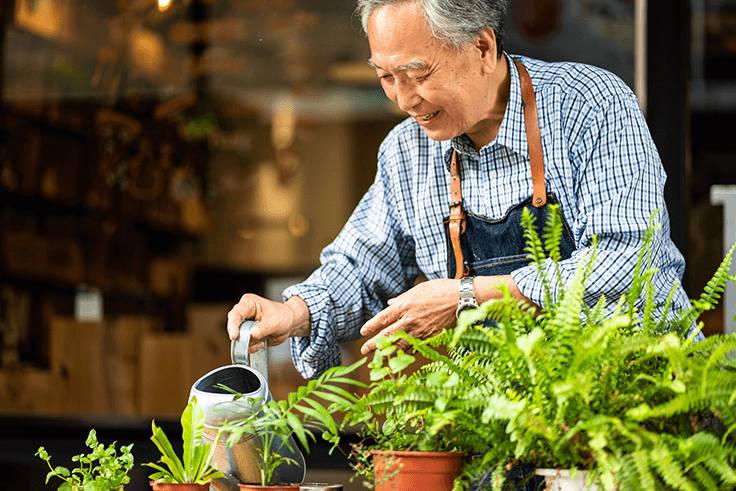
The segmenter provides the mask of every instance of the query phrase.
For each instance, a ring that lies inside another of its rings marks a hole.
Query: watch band
[[[459,294],[459,301],[456,313],[457,317],[464,310],[478,308],[478,304],[475,296],[473,280],[474,280],[474,276],[465,276],[460,279]]]

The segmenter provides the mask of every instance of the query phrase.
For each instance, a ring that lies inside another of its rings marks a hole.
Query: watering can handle
[[[251,335],[251,331],[257,322],[252,320],[243,320],[239,327],[239,336],[231,342],[231,359],[233,364],[249,366],[263,375],[268,383],[268,356],[266,347],[255,353],[249,356],[249,346]]]

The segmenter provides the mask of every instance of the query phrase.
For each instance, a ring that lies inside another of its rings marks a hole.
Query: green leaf
[[[370,380],[373,381],[381,380],[390,374],[390,368],[388,367],[381,367],[383,368],[376,369],[372,369],[370,373]]]
[[[96,447],[98,443],[96,435],[96,431],[95,429],[91,429],[88,435],[87,439],[85,443],[89,448],[94,448]]]
[[[183,464],[174,450],[163,430],[155,425],[155,419],[152,422],[152,435],[151,439],[160,451],[162,455],[161,461],[168,467],[173,482],[186,482],[186,475]]]
[[[641,421],[647,418],[651,412],[651,407],[645,403],[630,409],[626,413],[626,417]]]
[[[382,355],[387,356],[385,355],[391,354],[395,351],[396,347],[395,347],[387,336],[380,336],[376,338],[376,348],[381,351]]]
[[[190,481],[195,482],[199,481],[201,479],[201,475],[205,468],[207,453],[208,449],[200,445],[192,447],[191,460],[189,464],[188,473]]]
[[[440,397],[435,400],[435,405],[439,411],[445,411],[449,402],[450,401],[446,398],[444,397]]]
[[[530,354],[532,349],[536,342],[544,336],[544,332],[541,328],[537,327],[532,332],[527,335],[519,336],[516,341],[516,343],[520,350],[528,357]]]
[[[197,470],[193,468],[196,466],[194,455],[195,448],[201,443],[204,424],[204,415],[195,395],[188,403],[181,416],[182,435],[183,443],[183,460],[182,462],[185,474],[191,480],[195,479],[197,476],[192,473]]]
[[[399,351],[399,354],[390,358],[388,362],[392,373],[397,373],[411,365],[415,361],[415,357],[402,352],[404,351]]]

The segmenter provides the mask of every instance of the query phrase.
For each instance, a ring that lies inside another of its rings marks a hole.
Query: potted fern
[[[502,423],[507,438],[484,453],[483,462],[496,470],[490,482],[499,490],[508,479],[507,467],[531,461],[551,482],[568,472],[584,482],[607,490],[624,489],[668,490],[673,489],[713,490],[736,484],[736,447],[732,431],[736,428],[736,370],[730,355],[736,348],[734,336],[712,336],[704,341],[695,341],[699,314],[715,305],[728,280],[733,249],[729,251],[702,295],[686,311],[667,316],[668,306],[660,320],[653,316],[652,276],[657,273],[648,266],[649,247],[654,226],[650,227],[642,246],[632,285],[612,311],[607,313],[604,297],[591,309],[584,304],[585,281],[596,259],[596,246],[580,262],[572,283],[556,289],[561,294],[554,299],[550,288],[559,280],[554,268],[556,251],[544,249],[531,217],[527,215],[521,221],[527,232],[527,251],[548,288],[548,304],[539,315],[518,305],[506,290],[502,299],[485,303],[479,311],[462,317],[457,329],[447,335],[446,343],[455,350],[474,350],[476,377],[494,398],[479,420],[482,425]],[[558,222],[552,216],[544,231],[544,238],[556,237]],[[640,296],[647,300],[639,311],[634,304]],[[492,319],[496,326],[483,325]]]
[[[357,397],[343,387],[347,385],[360,386],[360,382],[347,377],[348,374],[364,363],[363,359],[348,367],[333,367],[297,390],[288,394],[286,399],[277,401],[269,398],[247,398],[225,386],[220,387],[233,394],[233,399],[222,406],[228,414],[240,414],[244,416],[224,422],[218,429],[218,437],[225,435],[227,448],[240,447],[237,459],[242,467],[249,467],[248,459],[258,467],[259,482],[237,483],[241,491],[253,490],[278,489],[285,491],[299,491],[300,483],[280,483],[281,470],[286,466],[299,465],[291,456],[296,450],[292,434],[305,450],[309,452],[309,441],[316,441],[315,431],[322,431],[322,438],[336,446],[339,442],[339,426],[333,415],[346,411],[357,401]]]
[[[653,317],[653,271],[648,265],[649,246],[655,225],[651,224],[641,249],[632,285],[612,312],[606,312],[604,297],[591,309],[583,302],[586,278],[596,259],[596,246],[580,262],[574,278],[557,299],[552,299],[539,317],[513,303],[507,291],[503,299],[488,303],[474,318],[466,317],[453,335],[457,339],[470,329],[485,337],[487,355],[481,364],[498,394],[512,411],[508,415],[488,410],[480,421],[505,423],[509,441],[514,443],[513,451],[491,457],[501,466],[520,460],[532,460],[537,467],[551,468],[547,481],[554,480],[563,469],[587,471],[587,485],[595,483],[605,489],[717,489],[736,483],[736,446],[732,435],[736,422],[733,400],[736,389],[736,370],[728,354],[736,350],[736,337],[715,335],[702,342],[695,341],[699,314],[715,305],[728,280],[733,249],[729,251],[700,298],[691,302],[691,308],[668,317],[666,305],[661,320]],[[548,286],[559,280],[554,271],[555,249],[545,251],[530,216],[523,218],[528,240],[527,249]],[[558,230],[553,217],[545,230],[545,237],[554,237]],[[499,327],[491,329],[476,325],[480,319],[494,319]],[[635,303],[640,296],[646,299],[642,310],[636,310]],[[551,267],[545,259],[545,252],[553,259]],[[502,481],[503,471],[497,471],[497,480]]]
[[[119,447],[120,453],[116,448],[116,441],[106,447],[98,441],[95,429],[91,429],[85,443],[91,452],[74,456],[72,461],[77,463],[77,467],[70,471],[67,467],[60,466],[52,467],[50,462],[51,457],[43,446],[34,454],[46,462],[50,470],[46,477],[46,485],[53,476],[62,480],[57,491],[115,491],[122,490],[125,484],[130,483],[129,471],[133,468],[134,458],[131,452],[133,444]]]
[[[150,484],[154,491],[206,491],[209,487],[211,481],[218,478],[223,478],[224,474],[215,468],[212,463],[214,447],[208,443],[201,444],[205,423],[205,414],[194,396],[188,403],[181,416],[182,435],[183,441],[183,456],[179,457],[163,430],[152,421],[152,434],[151,439],[161,453],[161,460],[157,463],[148,463],[142,464],[158,471],[149,476],[151,480]]]
[[[484,407],[489,403],[487,399],[473,398],[473,388],[480,383],[469,371],[473,359],[440,354],[435,348],[444,347],[445,335],[427,340],[418,340],[401,332],[391,337],[377,339],[377,349],[369,366],[371,382],[368,392],[362,396],[346,415],[345,423],[358,428],[363,441],[353,445],[351,456],[356,476],[362,476],[378,490],[412,490],[418,481],[427,489],[447,490],[468,486],[479,464],[473,456],[487,452],[491,444],[504,436],[502,424],[478,425]],[[415,355],[396,347],[395,342],[403,338],[412,346]],[[421,354],[428,362],[416,370],[417,358]]]
[[[455,430],[466,434],[457,438],[456,446],[470,455],[454,483],[457,488],[482,485],[497,489],[510,489],[532,479],[530,487],[540,485],[541,478],[528,471],[531,465],[553,482],[568,474],[582,482],[581,488],[668,490],[672,489],[713,490],[736,484],[736,443],[733,435],[736,428],[736,365],[728,355],[736,349],[734,336],[712,336],[704,341],[694,341],[699,314],[715,305],[728,279],[732,248],[702,294],[687,311],[657,319],[652,314],[652,270],[647,265],[653,225],[642,244],[634,283],[611,312],[606,310],[605,298],[591,308],[583,302],[586,278],[595,261],[596,245],[581,261],[574,278],[556,298],[551,293],[558,280],[554,266],[557,256],[554,245],[545,249],[531,217],[526,214],[522,223],[527,233],[527,250],[548,290],[548,302],[541,314],[518,304],[506,290],[502,299],[490,301],[474,312],[463,313],[456,328],[424,341],[399,333],[382,343],[376,356],[385,358],[373,366],[375,377],[384,376],[385,386],[369,395],[355,408],[384,413],[402,411],[422,418],[431,435]],[[393,345],[400,338],[429,361],[408,377],[391,375],[411,360]],[[552,245],[559,226],[554,210],[542,236]],[[368,433],[386,432],[365,415],[357,414],[357,420],[365,420]],[[635,304],[640,295],[646,299],[644,307],[637,311]],[[388,435],[405,430],[389,427]]]

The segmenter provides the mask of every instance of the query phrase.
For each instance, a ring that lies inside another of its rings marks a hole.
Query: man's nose
[[[402,82],[396,83],[396,101],[402,111],[409,112],[412,108],[416,106],[421,102],[421,97],[416,93],[416,88],[409,84]]]

